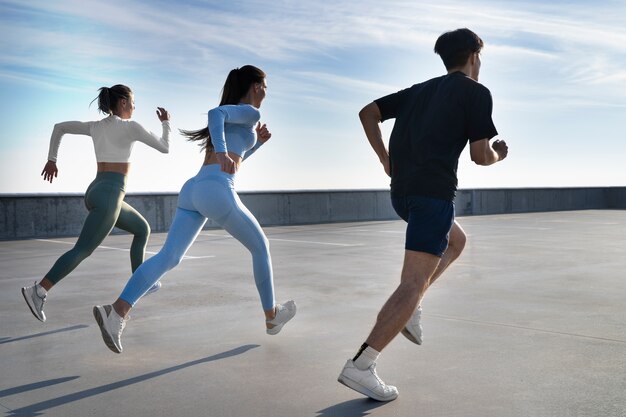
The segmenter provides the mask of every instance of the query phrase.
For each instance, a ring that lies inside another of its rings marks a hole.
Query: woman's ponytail
[[[98,100],[98,109],[101,113],[112,115],[117,108],[119,101],[123,99],[130,100],[131,98],[132,91],[129,87],[119,84],[111,87],[103,87],[99,88],[99,95],[91,102]]]
[[[212,144],[208,127],[204,127],[206,128],[191,131],[187,130],[179,129],[180,133],[185,136],[188,141],[195,142],[200,142],[199,145],[201,147],[201,151],[206,149],[209,153],[213,151],[213,146]]]
[[[97,98],[98,102],[98,110],[106,114],[112,114],[111,107],[110,93],[108,87],[101,87],[99,90],[99,94]]]

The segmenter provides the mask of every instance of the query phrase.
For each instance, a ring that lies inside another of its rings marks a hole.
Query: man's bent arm
[[[377,155],[384,168],[387,175],[391,176],[389,159],[389,155],[382,138],[382,133],[380,129],[380,124],[382,116],[380,110],[375,102],[372,102],[365,106],[359,113],[359,117],[367,138],[370,144]]]
[[[493,146],[490,144],[489,139],[483,139],[470,143],[470,154],[472,161],[479,165],[486,166],[491,165],[505,158],[508,152],[508,148],[505,142],[498,140],[494,141]]]

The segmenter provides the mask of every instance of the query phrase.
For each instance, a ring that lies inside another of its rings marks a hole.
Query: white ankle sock
[[[363,350],[356,360],[355,359],[354,364],[359,370],[364,370],[368,369],[371,365],[375,363],[380,353],[374,349],[370,346],[367,346],[367,348]]]

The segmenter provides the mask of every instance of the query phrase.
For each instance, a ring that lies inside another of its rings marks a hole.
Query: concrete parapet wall
[[[608,202],[616,189],[612,188],[521,188],[519,189],[485,189],[463,190],[459,191],[456,202],[456,209],[457,215],[475,215],[513,213],[599,209],[605,209],[610,208]],[[626,194],[621,196],[622,202],[626,202]]]
[[[243,192],[239,197],[263,225],[284,225],[398,219],[390,203],[388,190],[352,190],[338,191],[325,191]],[[626,209],[626,187],[598,187],[594,188],[530,188],[508,189],[469,189],[459,190],[456,201],[457,216],[493,214],[594,209]],[[59,195],[0,195],[0,240],[21,239],[41,237],[77,236],[80,231],[87,212],[84,205],[82,193]],[[172,193],[127,194],[126,201],[144,215],[154,232],[168,231],[176,207],[177,195]],[[217,225],[208,220],[206,228],[213,228]]]
[[[626,187],[614,187],[607,190],[607,208],[612,209],[626,209]]]

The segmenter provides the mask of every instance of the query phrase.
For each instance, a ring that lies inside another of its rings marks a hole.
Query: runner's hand
[[[51,184],[54,178],[58,176],[58,169],[55,162],[51,161],[47,161],[47,162],[42,171],[41,175],[43,175],[45,181],[49,181]]]
[[[216,155],[217,159],[220,164],[221,168],[222,171],[230,174],[234,174],[236,171],[236,165],[234,161],[230,157],[227,153],[223,153],[219,152],[221,153],[216,153]]]
[[[508,147],[505,141],[501,140],[495,140],[492,144],[492,146],[493,150],[497,153],[499,157],[499,161],[505,159],[508,154]]]
[[[168,120],[170,120],[170,115],[168,111],[165,108],[159,107],[158,106],[156,112],[157,116],[161,122]]]
[[[257,139],[260,143],[264,144],[265,143],[271,138],[271,134],[267,128],[266,124],[261,125],[259,121],[256,127]]]

